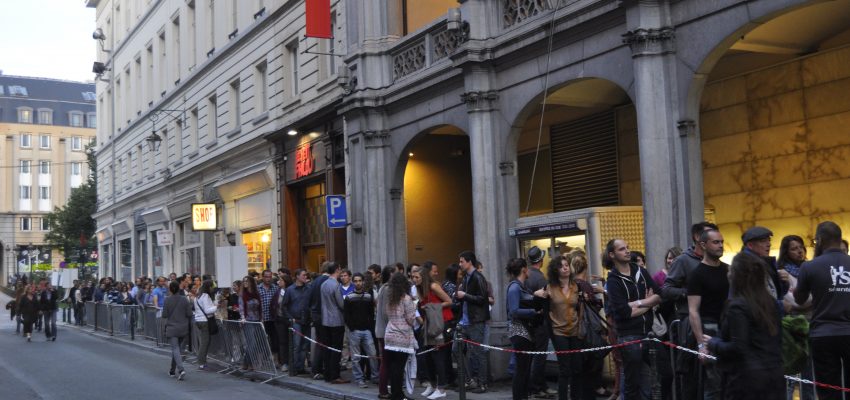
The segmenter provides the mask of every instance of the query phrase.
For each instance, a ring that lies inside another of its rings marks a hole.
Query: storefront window
[[[247,250],[248,258],[248,272],[254,271],[260,273],[266,269],[270,269],[271,245],[271,240],[272,232],[270,228],[260,230],[245,232],[242,233],[242,241]]]
[[[113,266],[112,253],[112,244],[107,244],[103,246],[103,253],[100,257],[100,262],[103,267],[103,271],[104,277],[115,277],[115,272]]]
[[[144,234],[144,230],[139,233],[139,240],[135,243],[137,243],[137,252],[135,268],[135,277],[145,276],[148,272],[147,265],[147,248],[145,239]]]
[[[150,232],[151,249],[151,257],[153,269],[152,277],[156,277],[163,276],[163,247],[157,245],[157,232]]]
[[[190,222],[184,222],[179,224],[180,228],[182,241],[180,250],[181,256],[181,260],[186,272],[195,275],[200,275],[204,272],[202,271],[201,248],[201,238],[202,232],[193,231]]]
[[[119,259],[120,265],[120,276],[119,280],[126,282],[132,280],[132,256],[131,239],[127,238],[119,241],[119,249],[120,255]]]

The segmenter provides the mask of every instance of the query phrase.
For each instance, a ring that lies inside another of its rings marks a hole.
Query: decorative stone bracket
[[[499,97],[498,91],[476,91],[463,93],[460,97],[463,102],[467,104],[468,111],[488,111],[496,109],[497,104]]]
[[[641,28],[628,32],[623,35],[623,42],[629,45],[632,51],[633,57],[637,57],[649,55],[655,55],[666,54],[675,52],[675,30],[671,27],[663,27],[661,28],[653,28],[647,29]]]
[[[390,146],[389,145],[390,130],[381,130],[379,131],[367,131],[363,132],[364,143],[366,148],[378,148]]]
[[[695,121],[689,119],[685,119],[677,122],[677,126],[679,133],[679,137],[686,137],[695,135],[696,131],[696,126]]]

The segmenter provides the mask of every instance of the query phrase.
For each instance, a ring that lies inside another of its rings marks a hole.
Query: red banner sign
[[[330,0],[306,0],[306,36],[311,37],[333,39],[331,27],[331,11]]]
[[[315,166],[312,151],[312,144],[307,144],[295,150],[295,173],[296,179],[307,176],[313,173]]]

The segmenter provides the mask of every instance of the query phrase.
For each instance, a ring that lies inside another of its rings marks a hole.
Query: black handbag
[[[600,347],[609,345],[608,338],[609,328],[607,322],[601,316],[596,308],[586,300],[580,291],[578,308],[579,306],[578,336],[583,339],[586,345],[591,348]],[[590,353],[596,356],[602,358],[610,352],[610,348],[608,350]]]
[[[196,305],[202,312],[207,319],[207,329],[210,336],[216,335],[218,332],[218,327],[217,322],[215,317],[208,316],[201,306],[196,298]]]

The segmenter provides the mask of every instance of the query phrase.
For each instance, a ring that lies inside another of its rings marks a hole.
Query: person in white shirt
[[[199,347],[197,352],[198,370],[207,370],[206,358],[210,342],[210,338],[208,324],[215,323],[215,314],[217,307],[213,301],[211,295],[213,285],[211,280],[207,280],[202,283],[197,296],[193,299],[194,321],[199,333]]]

